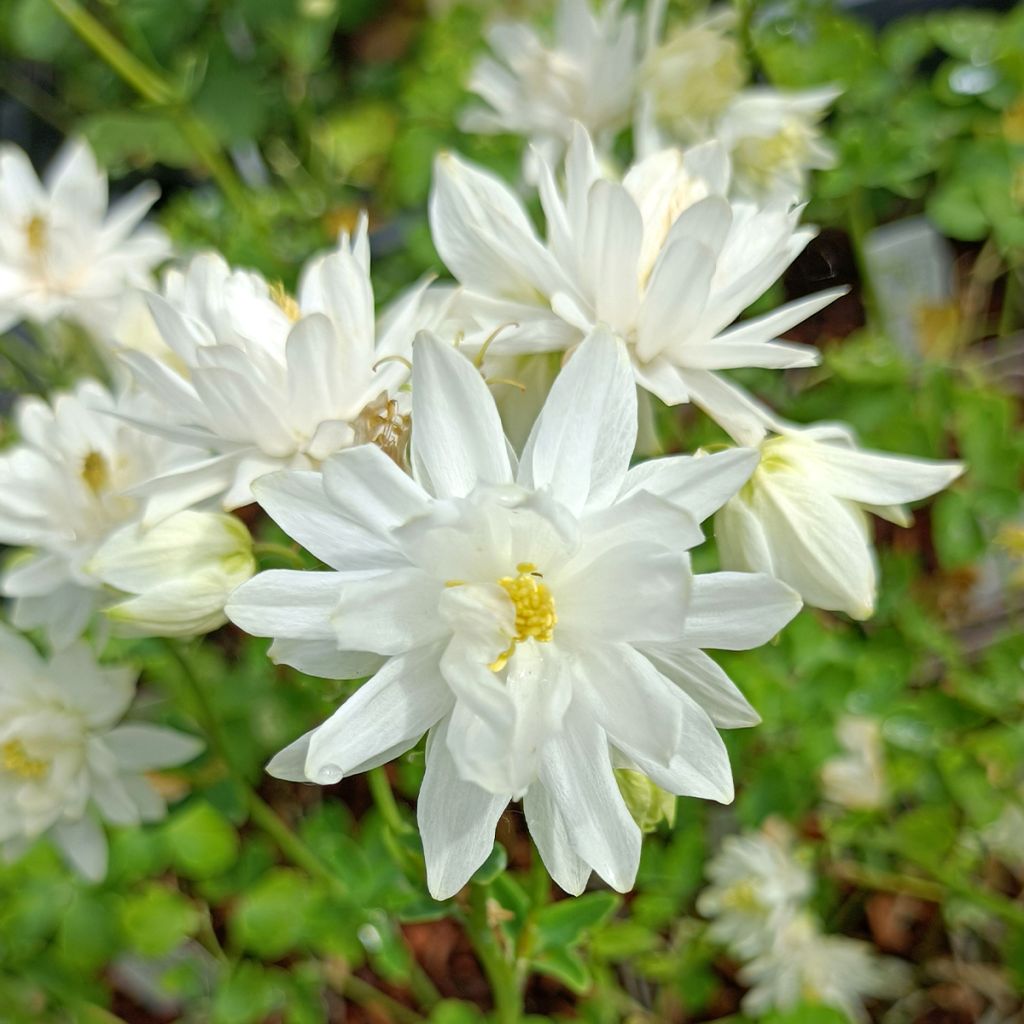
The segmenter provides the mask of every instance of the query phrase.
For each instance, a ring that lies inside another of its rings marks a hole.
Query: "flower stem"
[[[230,164],[224,157],[216,140],[207,125],[185,106],[177,90],[160,75],[137,58],[99,21],[76,0],[49,0],[50,4],[87,45],[93,49],[108,65],[119,76],[145,100],[165,110],[174,120],[182,136],[191,147],[228,200],[243,215],[253,212],[249,197]]]
[[[523,979],[516,964],[509,962],[499,943],[489,919],[490,886],[470,885],[470,909],[465,921],[467,932],[490,984],[495,1005],[495,1024],[517,1024],[521,1019],[523,1008]]]
[[[256,541],[253,545],[253,553],[258,558],[275,558],[288,563],[298,569],[306,568],[305,563],[299,551],[290,546],[273,542]]]
[[[389,827],[398,835],[410,832],[410,827],[403,817],[394,795],[386,772],[383,766],[369,770],[367,776],[370,792],[379,813]]]

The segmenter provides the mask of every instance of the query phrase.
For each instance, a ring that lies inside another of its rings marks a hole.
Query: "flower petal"
[[[694,576],[689,608],[683,630],[682,642],[689,647],[734,650],[749,650],[769,642],[799,611],[802,605],[799,594],[790,587],[769,575],[757,573],[719,572]]]

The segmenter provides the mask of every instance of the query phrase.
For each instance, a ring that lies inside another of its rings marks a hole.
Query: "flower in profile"
[[[99,666],[87,646],[78,643],[44,661],[24,638],[0,625],[0,848],[7,859],[19,856],[42,835],[53,841],[73,868],[90,881],[100,881],[106,874],[107,846],[101,822],[129,826],[163,817],[165,802],[142,773],[177,766],[192,760],[203,749],[199,740],[168,728],[139,722],[120,722],[135,694],[135,674],[130,668]]]
[[[31,549],[15,557],[0,579],[0,593],[14,600],[12,620],[20,630],[45,626],[54,645],[62,646],[81,634],[94,610],[105,600],[101,583],[86,568],[99,546],[115,531],[142,516],[142,502],[124,492],[174,464],[181,454],[177,445],[141,432],[124,421],[123,417],[145,414],[148,404],[137,396],[116,397],[97,382],[83,381],[71,392],[57,394],[50,403],[36,397],[22,397],[15,408],[15,424],[21,440],[0,455],[0,543]]]
[[[822,140],[818,124],[841,91],[834,86],[802,91],[786,92],[766,87],[746,89],[737,96],[715,125],[714,134],[728,148],[733,162],[735,190],[738,194],[762,200],[774,197],[797,200],[806,194],[808,170],[829,168],[835,165],[835,153],[831,146]]]
[[[637,28],[635,15],[623,13],[621,0],[608,0],[596,15],[589,0],[560,0],[555,16],[554,39],[549,45],[528,23],[499,20],[486,34],[492,54],[477,61],[467,87],[487,104],[466,110],[460,122],[464,131],[483,134],[508,133],[524,136],[549,163],[559,160],[572,136],[574,122],[580,122],[591,132],[602,152],[609,152],[615,135],[629,124],[635,88],[637,52]],[[536,168],[529,155],[525,158],[526,175],[532,179]]]
[[[836,736],[845,752],[827,760],[822,768],[821,775],[824,794],[828,800],[851,809],[875,809],[884,805],[887,797],[884,758],[879,722],[870,718],[848,715],[840,719],[836,728]]]
[[[223,608],[233,591],[257,572],[251,537],[245,525],[233,515],[187,510],[175,514],[148,528],[136,522],[125,526],[108,538],[88,563],[87,572],[123,596],[104,609],[105,615],[123,631],[136,635],[181,637],[200,635],[216,629],[227,621]]]
[[[344,679],[375,673],[329,720],[278,755],[268,769],[282,778],[328,783],[391,760],[430,732],[418,812],[432,894],[441,899],[456,892],[490,853],[497,819],[511,799],[523,798],[526,819],[552,877],[568,892],[580,893],[593,869],[620,891],[633,884],[642,835],[617,786],[615,767],[638,771],[669,792],[729,801],[733,793],[727,755],[715,726],[756,722],[756,715],[724,673],[708,668],[700,646],[750,647],[767,641],[800,606],[791,590],[762,575],[691,577],[687,549],[702,539],[698,524],[746,479],[751,463],[745,450],[692,459],[666,459],[628,470],[637,430],[636,391],[624,349],[602,330],[580,346],[558,377],[515,469],[492,397],[472,362],[429,334],[414,344],[412,479],[371,445],[348,449],[325,461],[321,474],[282,472],[257,482],[258,500],[284,530],[335,571],[266,571],[238,589],[228,604],[228,617],[248,632],[274,637],[271,655],[308,672]]]
[[[541,162],[539,188],[547,223],[547,241],[542,243],[518,197],[500,179],[449,154],[438,159],[430,208],[433,237],[440,256],[463,288],[455,307],[478,326],[466,336],[473,345],[493,336],[488,352],[493,356],[570,349],[599,324],[608,327],[628,350],[638,383],[669,405],[693,401],[725,426],[750,416],[736,388],[718,371],[744,367],[782,368],[814,365],[818,353],[807,346],[779,342],[777,336],[836,298],[842,290],[833,290],[793,302],[767,315],[729,325],[776,281],[814,233],[797,225],[799,213],[787,200],[762,205],[728,200],[729,162],[720,144],[709,143],[689,151],[661,150],[633,166],[619,184],[603,175],[587,133],[578,125],[565,162],[565,189],[558,188],[552,168]]]
[[[894,958],[879,956],[869,943],[845,937],[823,934],[810,914],[801,913],[782,926],[768,949],[747,964],[739,973],[740,980],[751,988],[742,1002],[744,1012],[756,1017],[776,1010],[784,1012],[804,1003],[820,1004],[834,1007],[856,1023],[871,1020],[863,1004],[866,997],[891,998],[901,995],[909,986],[909,972],[906,964]]]
[[[912,522],[904,504],[931,496],[955,480],[964,471],[961,463],[905,457],[859,448],[849,428],[839,423],[799,427],[769,419],[768,425],[781,432],[767,437],[760,443],[761,462],[748,482],[716,515],[715,530],[723,565],[737,570],[768,572],[797,590],[807,604],[823,609],[844,611],[855,619],[866,619],[874,613],[877,590],[877,569],[867,513],[872,513],[904,527]]]
[[[103,328],[115,313],[124,291],[149,285],[152,269],[170,255],[170,243],[160,228],[140,223],[160,193],[154,183],[143,184],[108,209],[108,182],[89,147],[80,140],[67,141],[41,182],[24,151],[10,144],[0,147],[0,331],[22,320],[44,323],[63,316],[94,330]]]
[[[783,823],[772,818],[759,832],[727,837],[706,868],[711,883],[700,895],[697,902],[699,913],[712,920],[709,935],[745,959],[758,956],[771,948],[777,934],[797,916],[813,889],[813,877],[807,867],[794,855],[791,830]]]
[[[160,334],[186,372],[182,373],[166,360],[141,351],[122,353],[138,383],[158,404],[159,415],[137,421],[141,427],[193,448],[194,456],[169,473],[157,477],[138,492],[148,496],[147,523],[206,499],[218,499],[226,511],[252,503],[252,480],[280,468],[310,469],[341,448],[372,441],[400,461],[403,457],[407,424],[406,398],[399,390],[408,375],[408,352],[415,331],[421,327],[420,305],[424,284],[412,289],[377,324],[370,276],[367,222],[364,215],[353,238],[343,235],[337,249],[310,262],[302,274],[296,299],[253,272],[231,269],[218,254],[197,255],[183,273],[168,276],[164,295],[149,295],[150,309]]]

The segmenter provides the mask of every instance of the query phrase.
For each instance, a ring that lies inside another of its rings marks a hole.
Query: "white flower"
[[[894,958],[880,957],[868,943],[843,937],[822,934],[814,920],[808,914],[800,914],[782,927],[770,948],[744,967],[739,974],[740,980],[751,987],[742,1004],[744,1012],[758,1017],[773,1010],[787,1011],[802,1003],[824,1004],[835,1008],[857,1023],[870,1020],[862,1001],[868,997],[894,997],[906,990],[908,978],[907,966]]]
[[[108,181],[85,142],[69,140],[51,165],[43,183],[39,180],[25,152],[10,144],[0,146],[0,332],[24,319],[42,323],[65,316],[93,329],[103,328],[116,311],[124,290],[149,284],[152,269],[170,255],[170,242],[157,227],[139,224],[159,194],[153,183],[143,184],[108,210]]]
[[[729,104],[745,84],[746,73],[738,43],[729,33],[735,22],[735,12],[724,10],[688,25],[675,27],[663,41],[649,49],[641,66],[640,79],[643,100],[658,125],[665,129],[671,139],[678,142],[704,141],[712,136],[711,123]]]
[[[588,0],[560,0],[556,13],[553,45],[548,45],[526,22],[498,21],[486,34],[493,56],[478,60],[467,86],[489,105],[467,110],[460,121],[464,131],[480,133],[511,133],[526,137],[550,163],[559,160],[572,136],[573,122],[580,122],[591,132],[602,152],[608,152],[616,134],[629,124],[635,87],[637,52],[636,16],[623,13],[621,0],[608,0],[596,16]],[[526,161],[528,177],[533,178],[529,156]]]
[[[85,568],[98,547],[111,533],[142,515],[142,502],[124,492],[173,464],[180,454],[177,446],[139,431],[119,417],[143,413],[145,402],[134,396],[116,398],[99,383],[84,381],[70,393],[57,394],[50,403],[35,397],[21,397],[14,413],[20,442],[0,455],[0,543],[33,549],[14,560],[0,580],[0,593],[15,600],[13,622],[20,629],[46,626],[52,643],[60,647],[79,635],[103,597],[101,583]]]
[[[824,793],[827,799],[846,807],[860,809],[875,809],[884,805],[887,795],[883,750],[879,723],[873,719],[855,716],[845,716],[837,723],[836,736],[846,753],[831,758],[823,765],[821,774]]]
[[[773,197],[796,199],[805,196],[808,170],[830,168],[836,163],[833,148],[820,139],[818,123],[841,91],[833,86],[797,92],[785,92],[766,87],[749,88],[740,93],[716,123],[713,135],[729,149],[734,169],[734,188],[738,194],[761,199]]]
[[[178,765],[193,759],[203,747],[197,739],[164,727],[140,723],[119,724],[135,693],[135,674],[129,667],[100,667],[85,644],[77,644],[44,661],[26,640],[0,625],[0,847],[7,858],[17,857],[43,834],[54,840],[71,865],[88,880],[101,880],[106,873],[107,847],[100,820],[116,825],[133,825],[163,817],[165,802],[141,773]]]
[[[183,274],[167,276],[164,296],[149,295],[150,308],[163,339],[188,371],[185,377],[162,360],[141,352],[123,352],[140,385],[161,404],[160,416],[139,422],[142,427],[196,449],[194,457],[178,469],[151,482],[143,491],[150,496],[147,523],[202,500],[218,498],[226,511],[252,503],[252,480],[277,468],[314,468],[328,455],[348,446],[373,441],[402,458],[406,422],[404,401],[398,390],[407,376],[407,360],[387,357],[407,356],[414,332],[421,327],[419,308],[423,285],[409,292],[377,326],[370,278],[367,223],[364,215],[353,240],[343,235],[338,249],[309,263],[300,280],[297,300],[270,286],[256,273],[232,269],[216,254],[196,256]]]
[[[234,589],[253,576],[257,567],[248,530],[238,518],[224,514],[186,510],[173,515],[150,528],[132,523],[113,534],[99,549],[86,568],[90,574],[121,593],[137,595],[108,606],[104,613],[126,633],[153,636],[191,636],[210,632],[227,622],[224,606]]]
[[[663,459],[627,470],[636,435],[636,392],[623,348],[601,331],[582,345],[557,379],[515,469],[488,389],[470,361],[433,337],[423,336],[414,344],[412,480],[372,445],[349,449],[327,460],[321,474],[284,472],[257,482],[258,500],[282,528],[335,572],[264,572],[237,590],[227,607],[230,619],[251,633],[275,637],[271,656],[311,673],[343,679],[376,673],[332,718],[273,759],[269,770],[280,777],[329,783],[399,756],[429,730],[426,773],[418,809],[431,893],[442,899],[458,891],[491,850],[496,822],[511,798],[523,797],[527,822],[551,874],[566,891],[579,893],[593,869],[620,891],[633,884],[641,837],[616,785],[613,766],[640,770],[667,791],[728,801],[733,793],[726,751],[714,725],[752,725],[757,715],[701,646],[745,648],[767,641],[798,609],[795,594],[767,577],[720,574],[692,579],[686,549],[702,539],[697,524],[741,484],[750,468],[743,449],[695,459]]]
[[[799,427],[772,421],[771,425],[782,433],[761,442],[761,462],[748,483],[718,514],[714,525],[723,564],[730,568],[770,573],[799,592],[807,604],[829,610],[840,610],[859,620],[874,614],[877,586],[876,561],[866,513],[871,512],[904,527],[911,522],[903,504],[926,498],[947,486],[964,471],[960,463],[910,458],[858,448],[849,428],[837,423]]]
[[[519,198],[499,179],[448,154],[438,159],[430,208],[433,237],[439,254],[464,289],[456,304],[460,315],[474,318],[479,330],[468,339],[476,345],[501,326],[488,351],[494,355],[571,349],[596,325],[607,325],[628,348],[639,384],[670,405],[692,400],[725,425],[749,415],[737,390],[716,371],[733,368],[809,366],[818,360],[814,349],[773,339],[842,293],[837,289],[794,302],[768,315],[730,326],[743,310],[768,289],[814,234],[797,226],[799,211],[782,201],[763,206],[727,200],[729,163],[720,145],[713,143],[686,152],[672,150],[656,153],[632,167],[620,184],[603,177],[586,132],[578,126],[566,160],[564,191],[557,188],[551,168],[542,161],[539,186],[547,223],[547,244],[540,241]]]
[[[697,902],[699,913],[713,920],[708,930],[711,937],[729,947],[738,955],[745,958],[757,956],[771,947],[777,933],[796,916],[813,889],[813,878],[807,867],[793,855],[791,831],[780,822],[771,819],[760,832],[727,837],[706,868],[711,883],[700,895]]]

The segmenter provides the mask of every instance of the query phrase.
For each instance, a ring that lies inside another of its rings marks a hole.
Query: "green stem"
[[[867,325],[877,331],[884,328],[879,304],[864,246],[866,235],[873,225],[864,189],[858,186],[852,189],[847,199],[847,227],[861,283],[861,298],[864,308]]]
[[[519,1024],[523,1008],[523,979],[516,965],[507,960],[489,920],[488,909],[490,886],[470,885],[470,909],[465,921],[467,932],[490,984],[495,1005],[495,1024]]]
[[[108,65],[119,76],[145,100],[167,111],[174,120],[181,133],[227,198],[242,215],[252,213],[252,203],[230,164],[224,157],[208,126],[186,107],[174,87],[135,56],[100,22],[76,0],[49,0],[50,4],[88,46],[92,48]]]
[[[1020,269],[1011,264],[1008,271],[997,330],[997,335],[1002,338],[1008,336],[1014,329],[1015,319],[1020,291],[1020,282],[1019,277]]]
[[[256,557],[275,558],[287,562],[296,568],[301,569],[307,568],[300,553],[295,547],[273,542],[258,541],[253,543],[253,552]]]
[[[411,828],[402,816],[401,812],[393,793],[386,771],[382,766],[370,770],[367,775],[370,792],[378,811],[388,826],[397,834],[409,833]]]
[[[389,1019],[401,1024],[419,1024],[425,1019],[409,1008],[358,977],[350,974],[340,987],[341,994],[363,1007],[376,1007],[384,1011]]]

